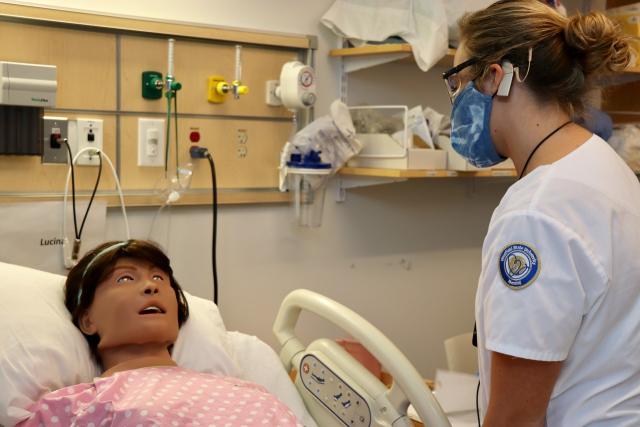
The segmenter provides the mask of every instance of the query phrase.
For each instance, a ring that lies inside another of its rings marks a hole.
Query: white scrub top
[[[489,401],[491,351],[523,358],[542,361],[564,361],[548,407],[547,427],[602,426],[640,426],[640,185],[637,178],[605,141],[594,135],[586,143],[553,164],[540,166],[509,189],[494,212],[483,247],[482,268],[476,300],[480,378],[482,387],[481,412],[484,416]]]

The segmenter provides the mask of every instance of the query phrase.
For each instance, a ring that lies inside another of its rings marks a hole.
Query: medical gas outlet
[[[232,93],[235,100],[238,100],[242,94],[243,95],[248,94],[249,90],[248,86],[242,84],[242,67],[241,54],[242,48],[240,45],[236,45],[235,50],[235,79],[231,82],[227,82],[224,77],[217,75],[213,75],[209,77],[208,81],[207,98],[210,103],[223,103],[227,94]]]
[[[103,150],[103,120],[99,119],[78,119],[76,120],[70,120],[68,124],[69,139],[69,143],[74,154],[86,148],[94,148],[95,150],[88,150],[79,157],[76,164],[80,165],[97,166],[101,163],[97,154],[97,150]]]
[[[165,158],[165,119],[158,119],[138,118],[138,157],[137,166],[163,167]]]
[[[210,76],[208,85],[207,98],[210,103],[224,103],[226,94],[232,93],[235,99],[239,99],[240,95],[248,94],[249,90],[248,86],[242,84],[238,81],[228,82],[221,76]]]
[[[281,71],[280,80],[273,80],[267,81],[266,103],[271,106],[284,106],[291,110],[311,107],[315,104],[316,98],[316,79],[314,69],[298,61],[292,61],[284,64]]]
[[[142,97],[145,99],[160,99],[162,96],[162,92],[165,84],[164,82],[162,73],[155,71],[144,71],[142,74]]]

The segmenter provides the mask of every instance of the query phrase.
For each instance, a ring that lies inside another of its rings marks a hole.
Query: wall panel
[[[235,189],[273,188],[278,186],[277,168],[279,163],[279,151],[291,131],[291,124],[287,122],[248,120],[224,120],[208,118],[182,118],[179,124],[179,166],[189,162],[193,163],[193,176],[191,187],[195,189],[210,188],[211,182],[209,165],[207,159],[190,159],[187,154],[189,149],[188,134],[197,129],[202,139],[198,145],[205,147],[213,154],[216,166],[218,188]],[[137,167],[137,117],[130,116],[122,118],[122,186],[126,189],[154,189],[164,176],[164,167]],[[172,137],[170,150],[169,169],[171,174],[175,168],[175,141]],[[238,134],[247,134],[247,142],[240,142]]]
[[[132,197],[142,197],[142,204],[158,204],[153,195],[157,187],[163,187],[164,168],[137,167],[137,125],[139,117],[166,118],[167,102],[164,96],[156,101],[143,99],[141,93],[141,75],[143,71],[167,72],[167,39],[175,37],[175,76],[183,86],[178,92],[179,131],[178,135],[180,164],[193,163],[192,189],[199,190],[210,188],[210,174],[207,159],[192,161],[188,156],[190,131],[197,130],[203,135],[200,144],[212,152],[216,160],[219,187],[224,190],[244,192],[242,198],[226,197],[222,199],[251,201],[250,190],[275,190],[278,185],[279,152],[292,130],[292,113],[281,107],[269,107],[265,101],[266,81],[278,79],[283,63],[297,59],[307,51],[297,47],[298,41],[288,47],[273,46],[273,39],[266,36],[264,46],[257,37],[242,49],[242,82],[249,86],[249,93],[235,100],[230,93],[223,104],[214,104],[207,101],[207,83],[209,75],[220,75],[231,82],[235,75],[235,45],[232,40],[207,39],[195,25],[191,37],[188,25],[182,25],[177,37],[169,33],[175,26],[156,22],[153,33],[137,33],[133,28],[90,27],[74,21],[77,16],[70,12],[68,21],[64,12],[56,11],[57,22],[15,15],[15,10],[1,6],[0,14],[0,60],[54,65],[58,66],[58,90],[56,107],[46,112],[57,117],[104,119],[104,149],[117,167],[123,188]],[[22,194],[26,197],[56,198],[63,190],[68,166],[60,164],[42,164],[40,157],[0,156],[0,201],[14,200]],[[78,166],[77,171],[77,189],[91,190],[97,168]],[[99,196],[112,198],[115,183],[105,163]],[[175,170],[174,124],[172,119],[169,177]],[[265,198],[263,192],[255,201],[283,201],[282,197]],[[43,13],[28,7],[18,8],[26,13]],[[248,142],[240,141],[239,132],[248,135]]]
[[[9,22],[0,22],[0,60],[5,61],[33,63],[56,65],[58,76],[58,90],[56,108],[91,110],[115,110],[116,106],[116,55],[115,34],[97,33],[85,31]]]

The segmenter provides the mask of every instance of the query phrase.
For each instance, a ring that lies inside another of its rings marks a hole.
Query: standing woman
[[[482,252],[482,270],[476,297],[476,315],[481,387],[479,407],[486,426],[548,426],[552,427],[613,426],[640,426],[640,186],[635,175],[605,141],[571,121],[583,111],[585,95],[601,73],[622,70],[630,60],[629,48],[615,25],[600,12],[567,18],[537,0],[501,0],[484,10],[465,16],[460,23],[462,42],[455,59],[456,66],[444,74],[453,104],[451,145],[474,165],[486,167],[511,157],[521,178],[509,188],[491,219]]]

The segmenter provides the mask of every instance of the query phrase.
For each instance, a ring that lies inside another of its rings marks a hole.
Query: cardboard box
[[[422,170],[445,170],[447,163],[447,152],[443,150],[431,149],[417,149],[409,148],[408,155],[400,158],[378,158],[354,157],[346,164],[350,167],[377,168],[382,169]]]
[[[363,149],[359,154],[348,161],[347,166],[352,167],[379,168],[384,169],[396,169],[415,170],[419,169],[442,170],[446,169],[447,163],[447,151],[428,148],[404,147],[389,135],[385,134],[358,134],[357,137],[363,144]]]

